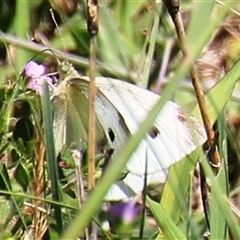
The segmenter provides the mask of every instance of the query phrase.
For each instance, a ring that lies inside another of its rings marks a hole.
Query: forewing
[[[167,102],[157,118],[152,129],[153,132],[146,135],[146,138],[141,141],[138,147],[134,152],[126,167],[130,172],[122,181],[136,193],[142,191],[143,187],[144,174],[146,170],[146,166],[145,162],[147,158],[147,184],[161,183],[165,182],[167,171],[169,167],[189,154],[199,146],[205,142],[206,138],[204,129],[193,116],[186,117],[183,111],[179,106],[172,102]],[[102,93],[117,110],[124,120],[125,124],[132,135],[138,129],[139,125],[147,116],[151,109],[158,100],[159,96],[149,91],[121,81],[105,78],[98,78],[96,83],[99,91]],[[109,199],[113,196],[115,185],[109,192],[106,198]]]
[[[146,156],[146,147],[148,150],[148,156],[151,163],[148,167],[149,173],[160,169],[166,169],[189,154],[205,141],[206,139],[204,128],[203,128],[192,115],[188,119],[181,108],[173,102],[167,102],[154,123],[153,128],[155,132],[155,136],[151,136],[151,133],[142,141],[132,156]],[[130,132],[133,133],[137,130],[139,125],[147,116],[152,108],[158,100],[159,96],[149,91],[121,81],[107,78],[98,78],[97,85],[98,88],[115,107],[122,116]],[[136,166],[135,162],[131,159],[128,164],[129,170],[141,175],[145,173],[145,165],[144,161],[138,161],[141,163]]]

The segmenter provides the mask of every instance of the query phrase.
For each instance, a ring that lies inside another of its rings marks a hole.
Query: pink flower
[[[28,77],[28,82],[27,87],[32,90],[37,92],[38,93],[42,96],[43,94],[44,84],[47,82],[53,89],[53,79],[46,75],[46,67],[40,64],[34,63],[36,62],[31,61],[25,66],[24,71],[26,77]]]

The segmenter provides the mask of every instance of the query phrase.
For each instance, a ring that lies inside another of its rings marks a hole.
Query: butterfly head
[[[67,61],[63,61],[58,64],[59,81],[59,82],[64,81],[68,81],[73,78],[79,78],[79,74],[72,65],[72,64]]]

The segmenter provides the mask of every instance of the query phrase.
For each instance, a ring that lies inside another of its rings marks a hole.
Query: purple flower
[[[26,77],[28,77],[28,82],[27,87],[32,90],[35,91],[41,95],[43,95],[43,90],[44,84],[47,82],[53,89],[53,79],[46,75],[46,67],[40,64],[34,63],[36,62],[31,61],[25,66],[24,71]]]
[[[121,220],[125,225],[130,224],[134,222],[139,216],[141,212],[141,205],[132,201],[127,201],[129,202],[114,203],[114,204],[110,206],[109,212],[112,218],[112,219]]]

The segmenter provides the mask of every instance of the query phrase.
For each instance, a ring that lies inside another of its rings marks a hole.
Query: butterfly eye
[[[112,129],[110,127],[108,130],[108,135],[112,143],[113,141],[114,143],[115,137],[115,135]]]

